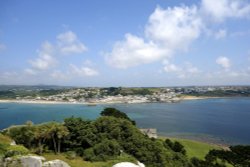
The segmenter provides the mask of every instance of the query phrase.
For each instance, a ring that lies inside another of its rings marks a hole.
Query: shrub
[[[120,155],[121,151],[121,148],[119,144],[114,140],[103,140],[101,143],[97,144],[92,148],[88,149],[84,152],[84,156],[86,160],[97,161],[104,161],[108,160],[113,159]]]
[[[11,146],[7,147],[7,149],[5,153],[5,157],[10,157],[18,155],[25,155],[29,153],[29,150],[23,146],[19,145],[13,145],[15,146]]]

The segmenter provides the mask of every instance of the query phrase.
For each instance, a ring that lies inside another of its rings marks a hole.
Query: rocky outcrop
[[[23,167],[42,167],[42,161],[45,161],[45,158],[40,156],[23,156],[19,158],[20,161]]]
[[[113,166],[111,167],[145,167],[145,165],[143,163],[137,162],[137,165],[133,163],[129,162],[122,162],[117,164],[116,164]]]
[[[0,161],[0,167],[70,167],[66,162],[59,160],[55,160],[44,162],[45,160],[45,158],[40,156],[26,155],[28,156],[24,156],[13,158],[5,158],[4,160]]]
[[[42,167],[70,167],[66,162],[59,160],[51,160],[53,161],[48,161],[44,163]]]

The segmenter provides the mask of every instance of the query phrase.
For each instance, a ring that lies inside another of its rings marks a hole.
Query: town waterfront
[[[96,119],[104,107],[114,107],[126,113],[137,122],[137,126],[140,128],[156,128],[159,135],[172,137],[187,138],[215,143],[228,144],[250,144],[250,126],[249,122],[250,118],[250,98],[218,98],[216,99],[188,100],[177,103],[153,103],[131,104],[111,104],[91,106],[76,104],[38,104],[0,103],[0,129],[2,129],[12,125],[22,124],[29,120],[35,123],[39,123],[51,121],[63,121],[63,119],[71,116],[78,117],[82,117],[88,119]]]

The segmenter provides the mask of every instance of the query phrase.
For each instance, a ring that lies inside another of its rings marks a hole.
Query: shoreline
[[[199,96],[195,96],[183,95],[185,96],[181,96],[180,99],[183,100],[197,100],[210,99],[225,98],[231,98],[229,97],[217,97],[213,96],[215,97],[203,96],[201,96],[197,97]]]
[[[165,103],[163,102],[133,102],[129,103],[120,101],[100,102],[72,102],[60,101],[56,101],[38,100],[20,100],[4,99],[0,99],[0,103],[12,103],[29,104],[79,104],[93,106],[97,105],[110,104],[133,104],[150,103]],[[201,97],[193,96],[181,96],[178,101],[177,101],[173,103],[189,100],[201,100],[206,99],[223,98],[229,98],[227,97],[209,97],[205,96]],[[170,102],[164,102],[167,103],[172,103]]]
[[[174,136],[167,136],[161,135],[157,137],[160,139],[164,139],[179,140],[184,140],[189,141],[202,143],[207,144],[213,146],[219,147],[225,150],[229,150],[230,144],[222,143],[218,141],[216,142],[217,141],[212,141],[199,138],[189,138]]]

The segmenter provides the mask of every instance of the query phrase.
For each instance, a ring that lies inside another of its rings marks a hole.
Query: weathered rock
[[[44,157],[38,156],[23,156],[18,159],[20,160],[23,167],[42,167],[42,161],[46,160],[45,159]]]
[[[0,166],[3,167],[18,167],[22,166],[22,165],[19,159],[12,158],[8,157],[9,158],[5,158]]]
[[[9,144],[13,146],[14,145],[16,145],[16,142],[14,140]]]
[[[113,166],[111,167],[145,167],[145,165],[139,162],[137,162],[138,165],[135,164],[130,162],[122,162],[117,164],[116,164]]]
[[[60,160],[56,160],[48,161],[43,163],[44,160],[45,162],[45,158],[41,156],[36,156],[26,155],[28,156],[23,156],[16,158],[5,158],[4,160],[0,161],[0,167],[71,167],[65,162]]]
[[[59,160],[51,160],[53,161],[48,161],[43,164],[43,167],[70,167],[66,162]]]

